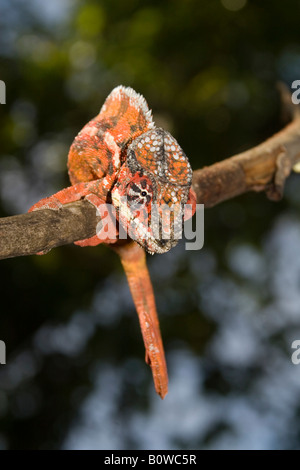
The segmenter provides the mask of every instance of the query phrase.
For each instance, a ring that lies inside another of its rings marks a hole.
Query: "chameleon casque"
[[[113,90],[107,98],[98,115],[93,119],[79,132],[70,149],[68,157],[68,171],[72,186],[65,188],[52,196],[39,201],[29,211],[44,209],[59,210],[62,205],[84,198],[88,199],[100,211],[102,216],[108,215],[106,204],[112,204],[115,211],[115,221],[125,229],[130,238],[126,240],[119,240],[118,231],[114,237],[102,227],[99,233],[91,238],[74,242],[81,246],[94,246],[104,242],[109,244],[119,255],[126,274],[138,315],[146,351],[146,361],[151,367],[156,391],[163,399],[168,391],[168,376],[152,285],[147,268],[145,250],[151,254],[168,252],[178,241],[174,233],[174,227],[194,214],[196,203],[196,196],[191,188],[192,170],[187,158],[174,138],[165,130],[155,127],[150,110],[144,98],[129,87],[119,86]],[[160,209],[166,206],[173,210],[167,228],[159,217],[151,224],[151,209],[155,205]],[[184,203],[190,205],[188,211],[183,212]],[[154,234],[153,226],[159,230]]]

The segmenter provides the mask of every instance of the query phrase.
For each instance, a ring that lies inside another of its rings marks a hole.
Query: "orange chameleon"
[[[163,399],[168,391],[168,375],[152,286],[146,263],[145,250],[151,254],[168,252],[177,243],[176,226],[180,225],[195,212],[196,198],[191,186],[192,170],[187,158],[174,138],[167,132],[160,128],[155,128],[151,113],[144,98],[131,88],[120,86],[113,90],[107,98],[98,115],[81,130],[71,146],[68,157],[68,168],[71,186],[62,190],[50,197],[39,201],[29,210],[49,209],[58,210],[64,204],[85,198],[97,208],[101,208],[101,214],[107,216],[108,212],[103,211],[109,203],[114,207],[116,220],[132,239],[120,240],[117,232],[112,236],[103,226],[98,234],[88,239],[75,242],[79,246],[93,246],[103,243],[114,244],[113,248],[119,255],[126,274],[139,319],[146,351],[146,361],[151,367],[156,391]],[[174,208],[167,225],[160,216],[162,207]],[[191,204],[192,210],[182,213],[184,204]],[[159,208],[157,212],[150,210],[155,206]]]

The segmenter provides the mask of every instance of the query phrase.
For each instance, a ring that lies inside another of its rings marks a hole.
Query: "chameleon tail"
[[[146,351],[146,362],[151,366],[156,391],[163,400],[168,391],[168,376],[163,346],[160,331],[153,290],[152,285],[146,263],[146,257],[145,252],[139,245],[134,242],[130,242],[123,245],[112,247],[119,255],[126,274],[130,289],[136,308],[138,315]]]

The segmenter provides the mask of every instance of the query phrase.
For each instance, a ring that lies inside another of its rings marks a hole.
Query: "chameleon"
[[[84,126],[72,143],[68,156],[68,172],[71,185],[51,196],[40,200],[30,208],[28,212],[44,209],[59,210],[63,205],[85,198],[112,222],[116,222],[116,231],[113,237],[107,228],[102,227],[95,236],[74,242],[80,246],[95,246],[101,243],[109,244],[120,257],[138,315],[146,352],[146,361],[151,367],[156,392],[163,399],[168,391],[168,374],[153,290],[146,262],[146,252],[151,254],[168,252],[178,241],[174,228],[193,215],[196,205],[196,196],[191,187],[192,171],[188,159],[175,139],[170,133],[161,128],[156,128],[152,117],[152,113],[144,97],[129,87],[117,86],[107,97],[98,115]],[[159,215],[163,207],[172,208],[167,225]],[[128,235],[127,239],[120,239],[120,226]],[[184,204],[189,204],[189,210],[183,211]],[[115,210],[113,214],[109,210],[109,206]],[[157,209],[153,216],[154,205]]]

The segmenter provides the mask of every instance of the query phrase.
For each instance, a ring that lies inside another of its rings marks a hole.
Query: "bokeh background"
[[[134,307],[117,256],[106,247],[84,248],[69,246],[58,248],[45,255],[3,260],[0,264],[0,339],[7,343],[7,365],[0,366],[0,449],[275,449],[300,447],[300,367],[291,363],[292,341],[300,338],[300,179],[295,173],[288,181],[283,201],[274,204],[262,194],[249,194],[224,203],[205,212],[205,247],[199,251],[185,251],[183,242],[169,253],[149,258],[170,375],[170,391],[164,402],[155,394],[150,369],[144,364],[144,348]],[[195,170],[258,144],[286,124],[275,83],[282,80],[287,86],[300,77],[300,2],[292,0],[207,0],[81,1],[0,0],[0,77],[7,85],[7,105],[0,105],[0,212],[2,217],[25,212],[34,202],[68,185],[66,166],[68,148],[80,128],[98,112],[106,96],[117,84],[131,86],[146,97],[157,124],[169,130],[180,142]]]

